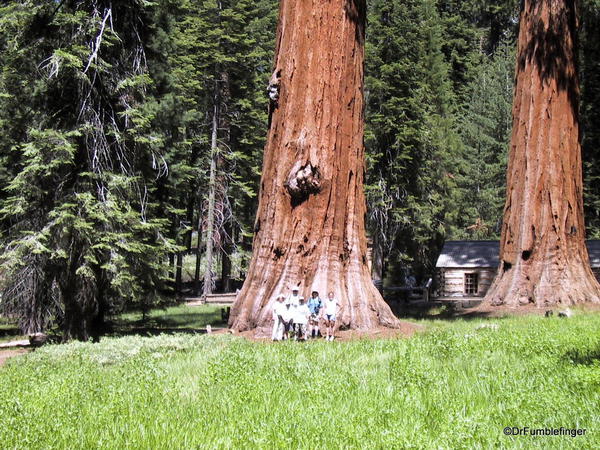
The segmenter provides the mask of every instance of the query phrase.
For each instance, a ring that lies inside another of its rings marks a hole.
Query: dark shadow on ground
[[[15,327],[14,328],[10,328],[6,327],[8,328],[0,328],[0,338],[6,337],[9,336],[18,336],[22,335],[22,334],[19,328]]]
[[[206,328],[162,328],[143,326],[127,329],[129,330],[120,330],[112,332],[107,332],[104,336],[116,337],[131,336],[133,335],[138,336],[155,336],[163,334],[173,335],[174,334],[188,334],[192,335],[201,334],[206,334]]]
[[[201,334],[206,333],[206,326],[209,325],[213,328],[227,328],[227,322],[223,319],[223,315],[219,310],[215,311],[197,311],[186,313],[169,313],[165,310],[165,316],[154,316],[143,319],[135,320],[129,320],[121,318],[114,318],[108,322],[104,336],[110,336],[115,337],[135,335],[150,336],[155,336],[161,334]]]
[[[421,301],[408,301],[404,299],[385,299],[396,316],[400,318],[406,318],[436,320],[456,320],[458,319],[465,320],[487,318],[497,319],[509,314],[503,314],[499,311],[481,310],[477,309],[481,302],[470,301],[466,301],[459,299],[455,301],[446,301],[442,302],[434,301],[427,302]]]
[[[600,364],[600,347],[593,349],[572,349],[566,352],[564,356],[564,359],[574,364],[579,365],[591,366],[592,365]]]

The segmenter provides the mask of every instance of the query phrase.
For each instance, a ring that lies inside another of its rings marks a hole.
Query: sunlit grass
[[[529,317],[488,320],[437,322],[431,331],[409,339],[295,343],[253,343],[231,336],[181,335],[146,337],[134,336],[104,339],[100,344],[82,343],[46,346],[27,356],[11,360],[0,372],[0,448],[246,448],[251,447],[332,448],[596,448],[599,442],[600,418],[600,314],[594,313],[568,319]],[[508,437],[501,432],[505,426],[586,428],[586,436]],[[498,328],[480,326],[494,322]]]

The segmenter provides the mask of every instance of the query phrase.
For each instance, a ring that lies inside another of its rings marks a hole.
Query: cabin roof
[[[463,241],[447,241],[444,246],[436,264],[436,268],[497,268],[499,265],[499,241],[473,241],[465,240]],[[590,259],[590,263],[593,268],[600,268],[600,240],[586,240]]]
[[[497,268],[499,265],[499,241],[468,241],[447,241],[444,246],[436,264],[437,268],[464,268],[487,267]]]

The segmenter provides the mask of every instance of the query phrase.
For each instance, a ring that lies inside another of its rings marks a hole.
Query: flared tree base
[[[499,275],[486,295],[485,300],[493,306],[505,306],[516,307],[526,305],[535,305],[539,307],[560,306],[569,306],[584,303],[600,303],[600,286],[591,271],[582,265],[563,268],[559,270],[552,270],[541,264],[537,264],[532,267],[511,269],[505,271],[503,263]]]

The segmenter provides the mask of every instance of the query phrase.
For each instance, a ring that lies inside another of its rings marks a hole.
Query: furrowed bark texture
[[[272,96],[272,114],[265,152],[252,258],[247,278],[231,312],[230,325],[235,330],[269,327],[274,296],[280,293],[288,295],[292,285],[300,284],[300,294],[308,297],[313,289],[318,291],[323,299],[332,290],[342,306],[337,322],[343,327],[366,329],[381,326],[398,327],[399,323],[372,283],[366,260],[364,177],[363,116],[363,77],[365,0],[281,0],[275,66],[271,87],[279,93]]]
[[[486,297],[493,304],[515,305],[533,303],[539,306],[600,301],[600,288],[591,271],[585,241],[582,189],[582,167],[578,120],[578,106],[579,90],[575,61],[577,22],[576,2],[560,0],[525,0],[521,13],[513,113],[513,127],[507,177],[507,196],[501,240],[500,256],[501,264],[496,278]]]

